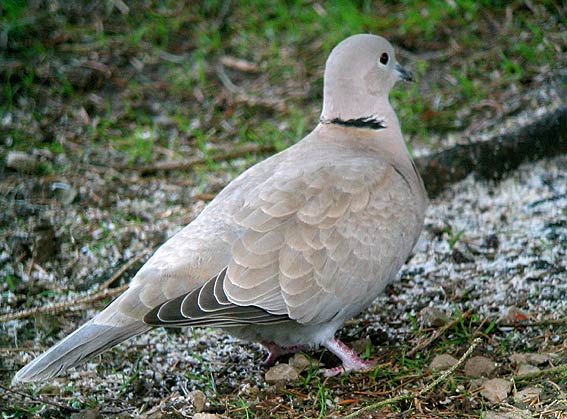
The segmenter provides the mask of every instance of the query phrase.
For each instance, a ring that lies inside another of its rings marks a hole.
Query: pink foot
[[[269,341],[265,341],[260,343],[269,351],[268,357],[264,361],[262,365],[268,367],[274,365],[277,359],[281,356],[286,354],[295,353],[304,350],[308,349],[308,345],[297,345],[289,347],[282,347],[278,345],[274,342]]]
[[[329,351],[335,355],[342,361],[342,365],[332,368],[322,370],[324,376],[328,377],[335,376],[347,371],[357,371],[370,368],[376,363],[373,361],[364,361],[351,349],[337,338],[332,338],[323,344]]]

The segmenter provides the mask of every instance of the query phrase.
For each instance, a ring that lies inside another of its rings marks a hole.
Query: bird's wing
[[[200,287],[179,297],[167,301],[151,310],[143,319],[146,324],[154,326],[215,326],[227,328],[233,326],[241,326],[247,324],[271,324],[289,321],[289,317],[285,315],[279,316],[273,315],[257,306],[240,306],[229,301],[223,289],[224,281],[226,277],[226,267],[217,275],[213,277]]]
[[[286,165],[278,166],[276,171],[263,182],[248,190],[242,206],[235,212],[230,221],[242,233],[232,244],[230,261],[225,269],[199,288],[164,303],[150,312],[143,320],[152,325],[200,325],[235,326],[253,323],[271,323],[291,319],[304,323],[328,321],[353,306],[365,306],[380,292],[396,273],[413,246],[419,215],[412,215],[416,208],[408,181],[391,163],[363,157],[356,160],[329,164],[315,164],[295,170]]]

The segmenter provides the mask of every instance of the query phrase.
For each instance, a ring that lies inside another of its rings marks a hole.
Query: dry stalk
[[[435,331],[430,337],[423,341],[417,344],[413,349],[408,352],[407,356],[410,357],[414,356],[417,352],[427,347],[447,331],[453,327],[462,320],[466,319],[470,316],[472,312],[471,310],[466,310],[462,315],[455,319],[449,322],[442,327]]]
[[[450,368],[416,394],[411,392],[399,395],[364,407],[342,418],[345,419],[349,419],[358,418],[362,413],[381,408],[387,405],[393,404],[402,401],[424,396],[427,393],[440,383],[446,380],[449,376],[453,374],[455,370],[461,366],[464,362],[472,353],[476,347],[481,342],[481,338],[477,337],[473,341],[471,345],[456,363]]]
[[[31,400],[35,403],[47,404],[58,408],[64,411],[68,412],[77,413],[81,410],[70,406],[61,404],[46,398],[32,395],[21,392],[10,388],[0,384],[0,388],[6,392],[13,394],[22,398],[26,398]]]
[[[81,305],[98,301],[105,298],[114,296],[126,290],[128,286],[127,284],[117,288],[109,289],[107,288],[115,281],[127,270],[135,263],[153,250],[147,249],[134,257],[125,264],[110,278],[101,285],[98,292],[86,296],[75,300],[58,303],[49,304],[42,306],[5,314],[0,317],[0,323],[29,317],[43,313],[57,313]]]
[[[264,145],[250,144],[231,151],[219,153],[211,156],[203,157],[195,157],[180,161],[172,161],[158,162],[154,164],[137,166],[123,165],[111,166],[115,169],[120,170],[135,170],[142,174],[154,173],[160,171],[187,170],[197,165],[234,159],[245,156],[249,154],[256,153],[272,152],[276,150],[273,145],[265,144]]]
[[[104,290],[88,296],[74,300],[60,303],[49,304],[44,306],[24,310],[13,313],[11,313],[0,316],[0,323],[29,317],[43,313],[52,313],[52,314],[67,310],[67,309],[88,303],[91,303],[120,293],[124,291],[128,288],[128,284],[120,287],[108,290]]]
[[[99,288],[99,292],[100,292],[106,289],[134,264],[148,254],[153,252],[153,248],[149,248],[151,249],[146,249],[131,259],[115,272],[115,274],[110,278],[101,284]]]
[[[558,373],[567,372],[567,364],[562,364],[556,366],[541,370],[516,376],[514,378],[515,381],[528,381],[546,375],[550,375]]]
[[[220,58],[220,62],[223,66],[239,71],[249,73],[254,73],[259,71],[259,67],[258,64],[243,59],[237,58],[230,56],[224,56]]]

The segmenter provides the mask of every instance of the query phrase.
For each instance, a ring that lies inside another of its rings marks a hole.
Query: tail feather
[[[18,371],[14,377],[12,383],[43,381],[58,375],[66,369],[79,365],[90,358],[131,337],[149,330],[151,327],[141,321],[135,321],[117,326],[113,326],[97,324],[91,320]]]

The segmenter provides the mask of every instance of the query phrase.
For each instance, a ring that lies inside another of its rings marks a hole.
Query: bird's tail
[[[43,381],[58,375],[67,369],[81,364],[90,358],[123,341],[135,335],[145,332],[151,328],[141,320],[129,319],[129,321],[123,321],[101,324],[94,318],[74,332],[39,356],[16,373],[11,383]]]

